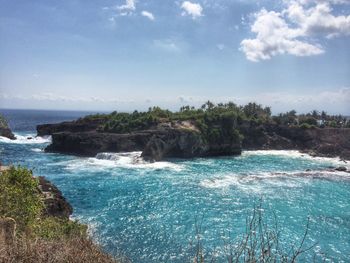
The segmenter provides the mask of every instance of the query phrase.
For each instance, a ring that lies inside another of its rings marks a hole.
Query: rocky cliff
[[[0,114],[0,136],[8,138],[12,140],[16,139],[14,135],[9,127],[7,122],[4,117]]]
[[[312,128],[306,129],[295,126],[271,125],[273,124],[266,125],[243,125],[239,128],[244,137],[243,143],[242,145],[244,149],[257,150],[261,149],[282,150],[299,150],[314,155],[328,157],[334,157],[338,156],[344,159],[350,160],[350,129],[346,128]]]
[[[350,159],[350,129],[342,128],[303,128],[296,126],[286,126],[269,123],[259,125],[253,122],[240,122],[236,127],[244,139],[239,139],[235,136],[218,135],[210,138],[203,135],[194,122],[184,121],[179,121],[168,123],[162,123],[147,130],[135,131],[124,134],[103,132],[98,126],[104,121],[99,119],[91,122],[80,121],[49,125],[41,125],[37,127],[38,135],[52,135],[52,144],[47,147],[46,151],[86,156],[94,156],[100,152],[117,152],[142,151],[142,155],[146,160],[155,161],[173,157],[182,158],[228,155],[235,155],[240,154],[242,149],[251,150],[269,149],[278,150],[298,150],[321,156],[339,156],[345,159]],[[215,130],[220,132],[221,126],[216,126]]]
[[[44,177],[40,176],[39,178],[38,176],[39,182],[39,187],[43,197],[45,208],[44,212],[46,216],[51,216],[69,219],[69,216],[72,214],[73,210],[72,206],[68,203],[58,188]]]
[[[158,161],[165,158],[175,157],[180,158],[189,158],[203,156],[212,156],[240,154],[241,150],[241,141],[224,138],[209,141],[204,138],[198,129],[187,122],[163,123],[150,129],[121,134],[115,133],[102,132],[97,129],[93,130],[91,124],[87,127],[78,128],[82,124],[74,122],[66,122],[61,124],[45,125],[41,125],[37,127],[38,135],[52,135],[52,144],[47,147],[46,151],[51,152],[55,152],[85,156],[94,156],[98,153],[103,152],[117,152],[142,151],[142,156],[147,160],[154,161]]]

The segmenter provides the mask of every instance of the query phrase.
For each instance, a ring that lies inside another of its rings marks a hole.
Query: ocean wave
[[[178,171],[182,170],[183,166],[175,163],[163,161],[159,162],[153,162],[153,163],[145,161],[141,156],[141,152],[134,152],[114,153],[110,153],[106,152],[104,153],[99,153],[93,158],[81,158],[69,161],[66,166],[66,169],[73,170],[77,169],[80,170],[88,170],[92,169],[97,170],[101,170],[110,168],[122,168],[145,169],[169,169],[173,170]]]
[[[1,143],[16,144],[39,144],[50,143],[51,141],[51,136],[46,136],[40,137],[42,136],[36,136],[32,134],[21,135],[19,134],[14,134],[16,138],[15,140],[12,140],[8,138],[0,136],[0,141]]]
[[[200,182],[200,186],[206,188],[216,188],[220,189],[232,187],[236,187],[254,192],[259,191],[260,193],[261,188],[276,187],[280,186],[289,187],[299,187],[305,184],[310,183],[310,180],[315,179],[322,179],[335,181],[344,180],[350,180],[350,173],[338,171],[322,170],[317,170],[313,171],[309,171],[277,172],[260,172],[249,174],[230,174],[209,179],[205,179]]]
[[[330,158],[332,157],[315,157],[305,153],[295,150],[245,150],[247,151],[243,151],[241,157],[260,156],[275,156],[286,157],[294,159],[305,159],[310,160],[316,162],[328,163],[337,166],[344,166],[349,168],[350,170],[350,162],[345,161],[341,159],[338,157]]]

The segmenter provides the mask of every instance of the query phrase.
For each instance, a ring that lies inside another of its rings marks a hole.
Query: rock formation
[[[39,187],[43,197],[45,208],[45,215],[50,216],[59,217],[68,219],[70,215],[71,215],[73,211],[72,207],[66,200],[59,189],[44,177],[40,176],[39,178],[38,176],[39,182]]]
[[[9,127],[7,122],[4,117],[0,114],[0,136],[8,138],[13,140],[16,139],[14,135]]]
[[[129,133],[110,133],[102,131],[99,127],[104,120],[103,118],[98,118],[91,121],[81,120],[50,125],[51,124],[37,126],[38,135],[52,135],[52,144],[47,147],[46,151],[94,157],[99,152],[118,152],[141,151],[145,160],[157,161],[167,158],[186,158],[210,156],[233,155],[240,154],[242,149],[249,150],[298,150],[320,156],[334,157],[339,156],[345,159],[350,159],[350,129],[344,128],[304,128],[296,126],[287,126],[268,123],[259,125],[254,122],[244,121],[238,124],[236,128],[245,138],[241,141],[233,136],[219,136],[209,140],[201,133],[194,123],[187,121],[179,121],[162,123],[145,130],[133,131]],[[219,131],[224,128],[218,125],[214,128]]]

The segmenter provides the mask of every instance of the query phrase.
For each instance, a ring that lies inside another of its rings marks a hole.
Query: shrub
[[[312,129],[316,128],[316,126],[308,124],[309,123],[303,123],[299,125],[300,128],[305,129]]]
[[[39,217],[44,206],[43,205],[38,187],[38,180],[34,178],[30,170],[20,167],[12,167],[8,170],[3,172],[0,176],[0,216],[9,217],[13,218],[17,223],[17,227],[21,232],[33,224],[35,220]]]
[[[86,237],[87,230],[87,226],[79,223],[80,222],[70,220],[68,219],[64,219],[56,217],[49,217],[38,220],[33,226],[33,234],[38,237],[49,239],[66,238],[75,237]]]

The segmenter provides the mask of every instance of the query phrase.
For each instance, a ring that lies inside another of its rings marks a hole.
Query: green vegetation
[[[44,207],[41,198],[38,186],[38,180],[32,176],[32,171],[19,167],[18,168],[12,167],[8,170],[3,172],[0,177],[0,216],[13,218],[16,222],[19,230],[23,231],[31,227],[35,223],[36,219],[40,216],[41,212]]]
[[[16,222],[17,228],[19,234],[24,233],[33,235],[38,237],[51,238],[58,238],[74,236],[86,236],[86,226],[74,221],[67,219],[63,219],[55,217],[43,215],[44,208],[43,197],[39,188],[39,183],[37,178],[33,177],[32,171],[21,167],[10,167],[9,170],[4,171],[0,176],[0,216],[13,218]]]
[[[198,108],[190,106],[182,106],[180,110],[175,112],[157,107],[151,107],[148,111],[142,112],[134,111],[133,113],[117,112],[113,112],[110,114],[100,114],[87,116],[82,120],[87,120],[104,119],[98,130],[102,132],[121,133],[128,133],[136,131],[155,128],[160,123],[174,123],[182,121],[189,121],[196,126],[206,140],[211,141],[223,136],[237,140],[241,139],[237,129],[241,124],[248,123],[253,125],[266,124],[272,124],[292,126],[300,126],[303,128],[319,127],[350,128],[350,121],[343,116],[339,115],[329,115],[323,111],[321,113],[315,110],[307,114],[299,114],[294,110],[274,116],[271,115],[271,108],[252,102],[242,106],[240,106],[232,102],[215,104],[209,101]]]
[[[0,262],[21,262],[25,263],[67,262],[86,262],[117,263],[112,257],[106,254],[97,246],[87,238],[87,226],[68,219],[44,215],[44,208],[43,195],[39,188],[39,183],[30,170],[20,167],[11,167],[7,170],[0,172],[0,220],[14,220],[16,227],[11,232],[15,235],[13,240],[6,235],[10,228],[0,233]],[[3,225],[0,227],[7,227]]]
[[[8,128],[8,123],[4,116],[1,114],[0,115],[0,127],[6,128],[7,126]]]

